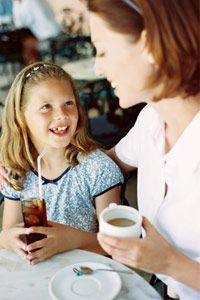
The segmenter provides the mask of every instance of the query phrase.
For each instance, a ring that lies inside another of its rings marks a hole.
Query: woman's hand
[[[29,234],[29,228],[24,228],[22,223],[18,224],[14,227],[3,229],[0,233],[0,248],[3,249],[12,250],[18,254],[23,260],[27,262],[26,257],[25,249],[27,248],[26,244],[22,241],[21,236],[28,234]]]
[[[200,288],[199,284],[200,280],[200,264],[187,256],[180,252],[166,240],[162,236],[148,220],[143,216],[143,226],[146,232],[146,236],[142,239],[120,238],[116,238],[98,233],[98,240],[103,249],[112,256],[115,260],[141,270],[151,273],[160,273],[172,277],[178,281],[183,283],[200,292]]]
[[[146,232],[146,237],[140,239],[132,238],[116,238],[98,233],[98,240],[103,249],[108,253],[116,260],[122,263],[141,270],[151,273],[163,273],[167,275],[169,272],[170,267],[176,253],[176,249],[166,241],[150,222],[143,216],[143,226]]]
[[[8,174],[7,176],[6,169],[4,167],[0,166],[0,191],[2,190],[4,186],[8,184],[9,179],[8,178]]]

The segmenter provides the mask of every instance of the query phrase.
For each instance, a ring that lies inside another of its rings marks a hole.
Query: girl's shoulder
[[[34,172],[30,171],[28,172],[27,173],[25,179],[23,182],[23,186],[22,190],[17,190],[10,185],[9,184],[2,189],[2,191],[1,191],[4,196],[5,197],[12,200],[18,200],[20,199],[22,194],[28,189],[32,190],[38,185],[37,181],[38,183],[37,177]]]
[[[93,192],[96,191],[94,195],[100,194],[97,191],[98,186],[102,191],[102,187],[106,187],[104,190],[113,186],[117,184],[121,184],[124,182],[124,178],[122,173],[120,169],[114,161],[106,154],[102,151],[98,149],[92,152],[86,156],[81,157],[81,159],[80,163],[77,167],[76,172],[78,172],[79,178],[80,180],[81,176],[87,184],[90,188],[93,187]]]
[[[96,170],[100,172],[104,171],[104,173],[108,172],[112,173],[116,173],[121,174],[121,171],[117,164],[105,153],[102,151],[98,149],[96,150],[95,150],[86,156],[81,157],[80,161],[79,159],[80,165],[80,166],[86,170],[91,170],[91,172]]]
[[[115,164],[111,158],[105,153],[102,150],[98,149],[93,151],[89,154],[84,156],[79,155],[78,159],[81,164],[94,164],[99,163],[103,164],[108,163],[113,163]]]

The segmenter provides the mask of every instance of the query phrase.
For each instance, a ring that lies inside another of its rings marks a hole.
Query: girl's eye
[[[50,107],[50,105],[48,104],[43,105],[40,109],[42,111],[47,111]]]

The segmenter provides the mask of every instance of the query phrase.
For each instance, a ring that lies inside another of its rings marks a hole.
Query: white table
[[[5,250],[0,250],[0,300],[50,300],[51,298],[48,289],[49,282],[52,276],[59,270],[60,270],[66,266],[79,262],[87,261],[105,264],[111,267],[123,270],[129,270],[127,267],[101,255],[98,255],[87,251],[75,250],[57,255],[46,261],[33,266],[30,266],[23,262],[15,253]],[[133,300],[147,300],[162,299],[153,288],[141,277],[135,273],[132,275],[119,273],[122,281],[122,287],[120,292],[115,299],[120,300],[130,299]],[[87,298],[87,300],[92,300],[91,298]]]

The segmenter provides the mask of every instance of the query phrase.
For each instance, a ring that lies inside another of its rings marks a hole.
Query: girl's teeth
[[[51,130],[55,133],[64,133],[67,129],[67,127],[58,127],[56,128],[52,128]]]
[[[62,131],[66,130],[66,127],[56,127],[58,128],[53,128],[53,131]]]

